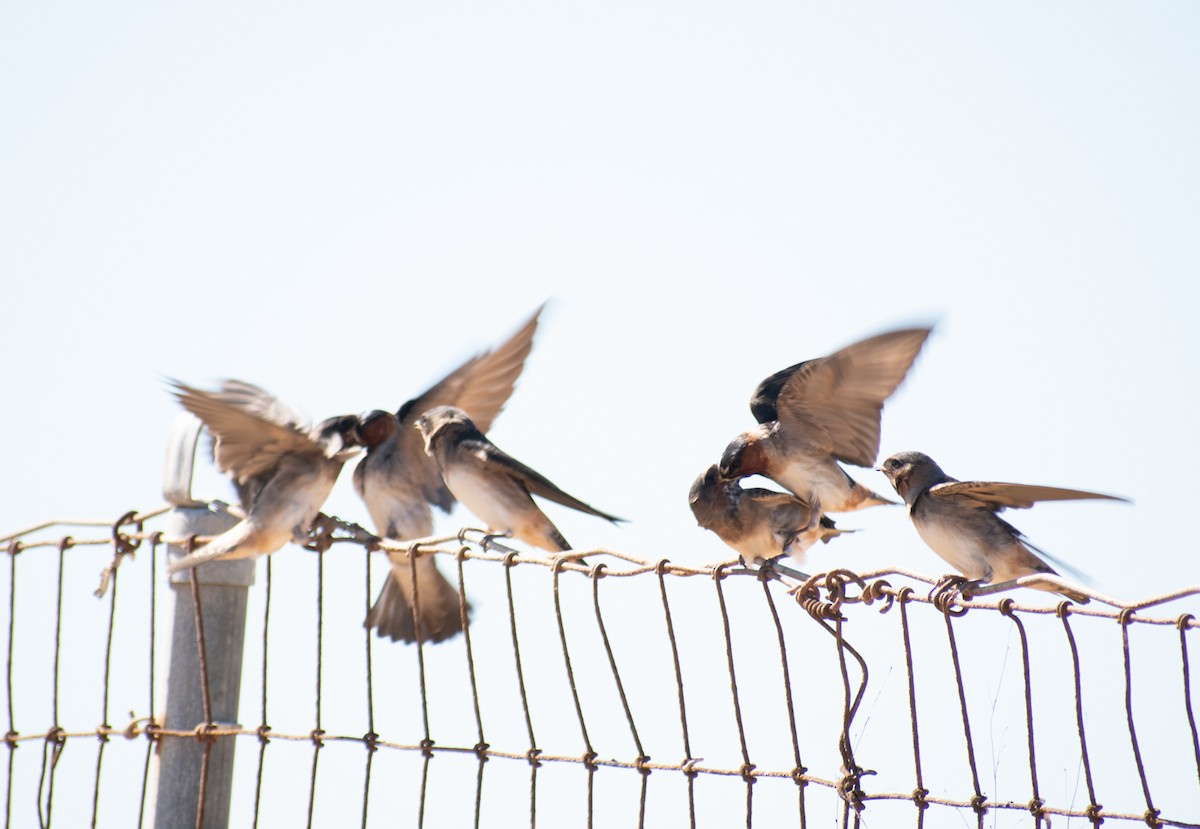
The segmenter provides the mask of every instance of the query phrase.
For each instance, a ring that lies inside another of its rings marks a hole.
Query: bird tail
[[[832,520],[826,516],[822,516],[819,524],[820,530],[820,539],[822,543],[828,543],[831,539],[844,534],[850,534],[858,532],[858,530],[852,529],[838,529]]]
[[[241,521],[235,526],[214,538],[196,551],[171,563],[168,568],[169,573],[181,572],[212,560],[254,557],[264,551],[254,528],[248,521]]]
[[[439,571],[432,556],[419,556],[415,563],[419,612],[420,640],[437,643],[453,637],[462,630],[459,593]],[[418,639],[412,606],[413,582],[407,555],[396,555],[391,571],[375,603],[367,614],[364,624],[367,629],[375,629],[378,636],[411,643]]]

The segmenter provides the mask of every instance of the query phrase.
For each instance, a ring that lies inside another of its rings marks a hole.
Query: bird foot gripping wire
[[[953,575],[947,575],[942,578],[929,594],[929,600],[938,610],[947,615],[954,616],[962,616],[967,612],[967,608],[955,603],[969,599],[970,587],[978,584],[961,576]]]
[[[303,549],[315,552],[326,552],[335,542],[348,541],[367,545],[373,548],[377,546],[381,539],[358,525],[319,512],[316,518],[298,541]]]

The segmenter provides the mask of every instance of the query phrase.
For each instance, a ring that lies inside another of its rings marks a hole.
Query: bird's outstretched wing
[[[1128,499],[1110,495],[1078,490],[1045,486],[995,482],[969,481],[954,481],[935,485],[927,491],[930,496],[940,499],[953,499],[966,505],[982,509],[998,510],[1006,508],[1028,508],[1038,501],[1052,501],[1098,499],[1128,502]]]
[[[183,406],[202,420],[214,438],[214,456],[217,468],[242,484],[275,466],[282,455],[296,453],[323,453],[322,447],[310,436],[308,425],[290,409],[264,390],[252,384],[235,380],[225,380],[219,391],[212,392],[194,388],[178,381],[170,381],[175,395]]]
[[[599,510],[567,493],[544,476],[504,452],[489,441],[483,440],[465,441],[461,447],[462,457],[472,457],[480,462],[502,471],[522,484],[529,493],[543,497],[561,505],[617,523],[624,520]]]
[[[397,451],[401,461],[417,481],[426,500],[448,512],[456,500],[445,486],[434,462],[425,452],[423,439],[414,426],[416,419],[429,409],[444,405],[456,406],[466,412],[482,432],[486,432],[509,399],[531,349],[543,305],[538,307],[528,320],[505,342],[495,349],[475,356],[451,372],[420,395],[404,403],[397,412],[399,427]]]
[[[931,328],[915,328],[884,333],[850,345],[828,356],[802,362],[778,372],[760,383],[751,399],[751,411],[760,424],[778,420],[782,428],[801,430],[809,440],[830,452],[839,460],[861,466],[873,466],[878,454],[880,438],[880,421],[883,404],[904,378],[930,333]]]

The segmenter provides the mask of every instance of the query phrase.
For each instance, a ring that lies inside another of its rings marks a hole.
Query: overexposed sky
[[[0,469],[0,534],[58,516],[105,518],[158,504],[165,438],[177,410],[162,377],[205,386],[231,376],[260,384],[314,417],[400,405],[468,356],[506,336],[538,303],[550,298],[528,367],[492,438],[583,500],[631,520],[619,528],[551,506],[550,514],[573,543],[698,564],[728,557],[718,538],[697,528],[685,502],[690,481],[750,424],[748,394],[766,374],[890,327],[933,321],[938,329],[884,415],[882,451],[924,450],[954,476],[1067,486],[1125,495],[1137,504],[1048,504],[1010,518],[1039,545],[1092,576],[1097,588],[1132,600],[1200,581],[1188,531],[1195,474],[1200,253],[1200,9],[1194,3],[926,4],[701,3],[403,3],[148,6],[17,2],[0,10],[0,300],[0,429],[7,447]],[[838,519],[861,531],[811,553],[807,568],[904,566],[937,575],[945,571],[898,510],[878,509]],[[327,509],[367,522],[345,473]],[[886,492],[881,474],[856,469],[858,480]],[[470,521],[461,511],[438,525],[452,529]],[[209,474],[201,490],[230,497]],[[303,554],[287,550],[275,560],[284,569]]]

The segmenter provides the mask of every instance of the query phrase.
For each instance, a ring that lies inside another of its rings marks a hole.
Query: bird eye
[[[888,461],[888,466],[892,469],[899,469],[902,465],[901,461],[893,458]]]

